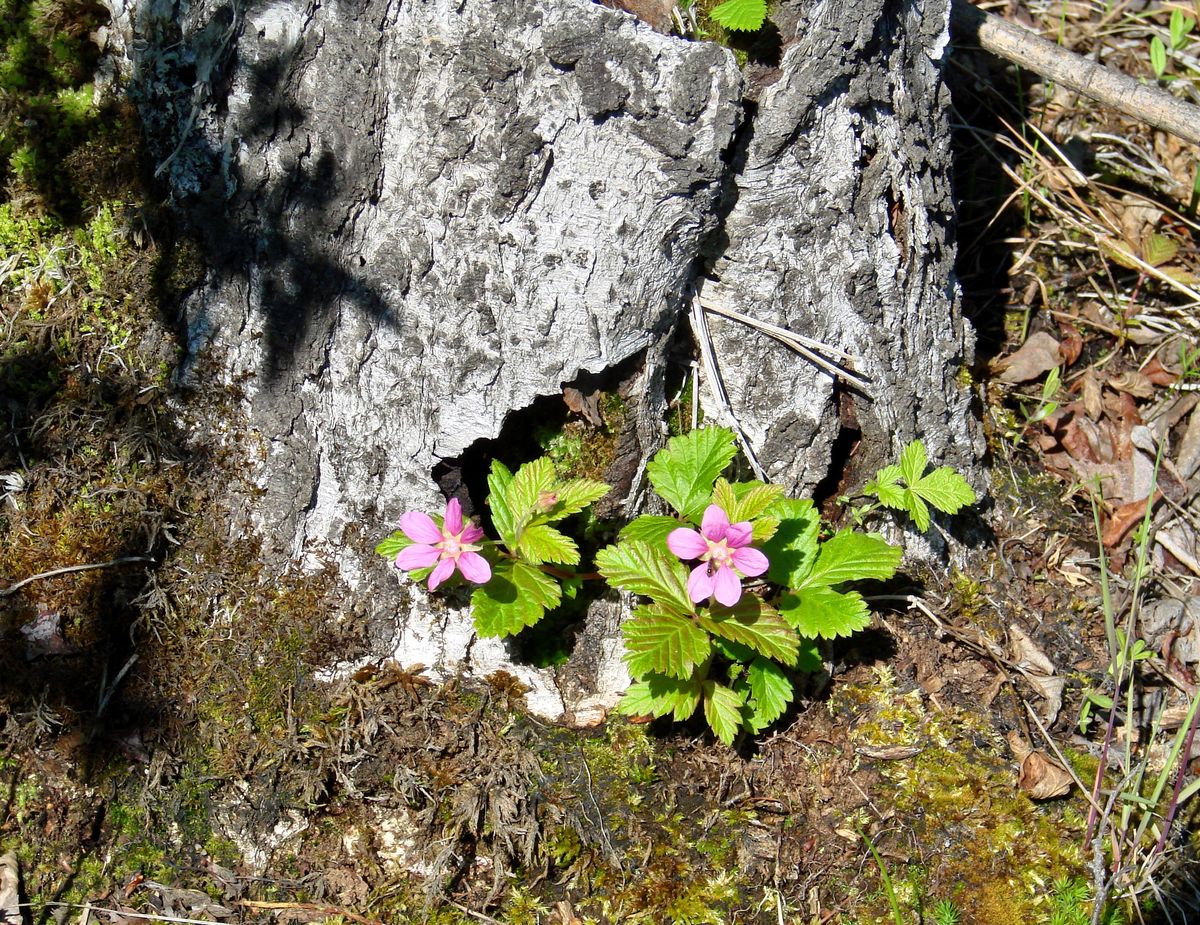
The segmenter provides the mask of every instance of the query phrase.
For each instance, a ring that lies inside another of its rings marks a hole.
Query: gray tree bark
[[[368,552],[407,509],[434,509],[441,501],[430,473],[437,463],[499,434],[508,416],[579,377],[642,356],[643,380],[634,400],[642,457],[661,444],[663,354],[702,274],[713,273],[704,294],[855,353],[875,398],[834,390],[829,378],[760,336],[714,319],[713,342],[737,418],[772,478],[806,489],[829,474],[836,435],[856,418],[866,465],[889,456],[907,438],[921,433],[936,455],[969,469],[982,449],[953,374],[970,351],[955,288],[945,91],[940,78],[949,3],[875,0],[853,9],[827,1],[780,13],[794,39],[746,132],[743,81],[728,50],[657,33],[632,16],[581,0],[374,0],[325,3],[111,0],[115,33],[124,43],[128,85],[141,104],[147,135],[177,207],[203,244],[206,282],[187,299],[187,382],[215,372],[236,392],[250,519],[275,567],[337,567],[354,609],[380,628],[380,650],[443,671],[508,669],[534,688],[531,706],[552,716],[579,709],[597,691],[606,703],[622,685],[617,605],[598,603],[572,666],[559,676],[512,663],[502,643],[474,640],[467,616],[401,584]]]

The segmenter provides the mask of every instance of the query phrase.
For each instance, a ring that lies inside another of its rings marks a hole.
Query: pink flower
[[[446,506],[442,527],[438,525],[433,518],[422,512],[407,512],[400,517],[400,529],[415,543],[399,551],[395,563],[397,568],[411,570],[435,566],[428,580],[428,588],[433,591],[458,568],[468,581],[478,584],[489,582],[492,573],[489,563],[477,552],[481,547],[474,544],[485,535],[479,526],[464,523],[460,504],[457,499],[451,499]]]
[[[731,524],[727,514],[716,504],[708,506],[703,516],[700,532],[686,528],[675,529],[667,537],[667,548],[684,560],[699,559],[702,563],[691,572],[687,586],[690,599],[697,604],[711,597],[726,606],[734,606],[742,596],[741,577],[755,577],[765,572],[769,564],[763,552],[749,547],[752,537],[752,524],[748,521]]]

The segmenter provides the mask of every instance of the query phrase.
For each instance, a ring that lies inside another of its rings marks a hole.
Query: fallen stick
[[[154,558],[143,556],[128,556],[105,562],[62,567],[30,576],[0,590],[0,597],[9,596],[21,588],[35,581],[56,576],[90,570],[107,568],[131,563],[144,562],[154,562]]]
[[[956,40],[974,40],[983,49],[1133,118],[1174,134],[1187,141],[1200,145],[1200,108],[1177,98],[1159,88],[1143,84],[1133,78],[1069,51],[1024,28],[974,7],[966,0],[951,0],[951,23]]]

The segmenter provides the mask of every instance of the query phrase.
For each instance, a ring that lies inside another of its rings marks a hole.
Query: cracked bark
[[[296,8],[285,2],[111,0],[115,28],[125,41],[128,80],[177,207],[201,242],[208,268],[205,284],[186,302],[189,365],[210,359],[243,389],[253,479],[263,490],[249,508],[274,566],[337,564],[350,596],[389,632],[398,659],[450,671],[468,655],[476,673],[505,667],[535,687],[533,706],[552,713],[623,683],[613,606],[598,605],[568,677],[559,686],[545,673],[509,662],[503,644],[473,640],[464,614],[397,585],[387,566],[344,544],[351,524],[373,539],[388,534],[403,510],[437,505],[433,465],[500,431],[507,416],[587,372],[602,372],[644,351],[647,377],[638,395],[639,441],[647,453],[661,441],[663,352],[702,267],[720,277],[719,290],[735,306],[856,352],[877,386],[877,401],[857,408],[866,460],[873,463],[916,432],[961,467],[975,462],[979,441],[951,375],[969,352],[953,281],[948,146],[940,57],[946,41],[946,2],[873,2],[851,11],[830,2],[783,4],[779,16],[796,37],[737,157],[730,149],[743,114],[743,83],[729,51],[656,33],[629,15],[582,0],[366,0]],[[739,415],[772,473],[792,486],[809,487],[827,472],[838,425],[829,383],[782,349],[714,319],[714,337]]]

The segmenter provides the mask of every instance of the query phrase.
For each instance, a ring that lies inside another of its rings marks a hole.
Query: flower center
[[[462,545],[457,537],[448,536],[439,544],[445,557],[457,557],[463,550]]]
[[[723,539],[715,543],[709,540],[709,549],[706,557],[713,566],[718,569],[731,564],[733,552],[727,547],[727,541]]]

